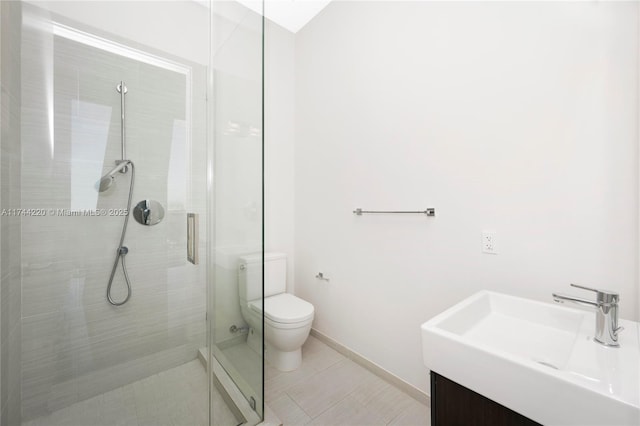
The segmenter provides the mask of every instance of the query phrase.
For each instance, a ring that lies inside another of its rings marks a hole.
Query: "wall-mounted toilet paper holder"
[[[326,278],[322,272],[320,272],[315,276],[316,279],[325,280],[323,281],[328,281],[330,280],[327,276]]]

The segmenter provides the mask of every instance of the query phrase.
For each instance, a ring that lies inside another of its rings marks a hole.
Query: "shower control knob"
[[[159,224],[164,217],[164,209],[158,201],[146,199],[138,203],[133,210],[133,217],[140,224],[149,226]]]

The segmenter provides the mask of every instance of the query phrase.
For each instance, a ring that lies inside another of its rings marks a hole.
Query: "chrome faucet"
[[[623,327],[618,327],[618,312],[619,294],[610,290],[595,289],[575,284],[569,284],[573,287],[596,292],[596,300],[594,301],[568,295],[552,293],[554,302],[562,303],[569,301],[581,305],[592,307],[596,309],[596,330],[594,340],[598,343],[611,347],[619,347],[618,338],[618,333],[623,330]]]

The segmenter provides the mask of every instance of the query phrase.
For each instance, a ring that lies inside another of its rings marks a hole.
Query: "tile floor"
[[[340,354],[311,335],[303,347],[303,364],[296,371],[285,373],[277,370],[267,364],[265,374],[265,402],[285,426],[312,425],[354,426],[397,425],[411,426],[430,425],[429,409],[392,385]],[[188,363],[59,410],[50,415],[26,422],[21,426],[207,426],[207,374],[198,359]],[[214,392],[214,425],[235,426],[237,421],[219,394]],[[247,368],[254,368],[255,355],[245,343],[225,351],[232,355],[237,369],[243,371],[243,363],[248,363]]]
[[[186,426],[208,426],[208,417],[207,400],[208,396],[206,371],[198,359],[157,374],[54,412],[49,415],[26,422],[21,426]],[[217,391],[214,395],[214,420],[216,425],[233,426],[238,423]]]
[[[429,408],[377,376],[347,358],[312,336],[310,336],[303,347],[303,364],[297,371],[285,373],[278,371],[267,364],[265,374],[265,401],[285,425],[320,425],[343,426],[405,425],[409,426],[430,425]]]

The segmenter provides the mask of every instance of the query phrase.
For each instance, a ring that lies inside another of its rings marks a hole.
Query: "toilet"
[[[301,347],[308,338],[314,316],[314,306],[310,303],[286,292],[287,258],[284,253],[264,253],[264,315],[265,357],[270,364],[280,371],[293,371],[301,365]],[[262,253],[240,256],[238,269],[239,283],[239,294],[242,316],[249,325],[250,329],[247,342],[252,349],[260,354],[262,345],[262,316],[263,312],[262,293]]]

